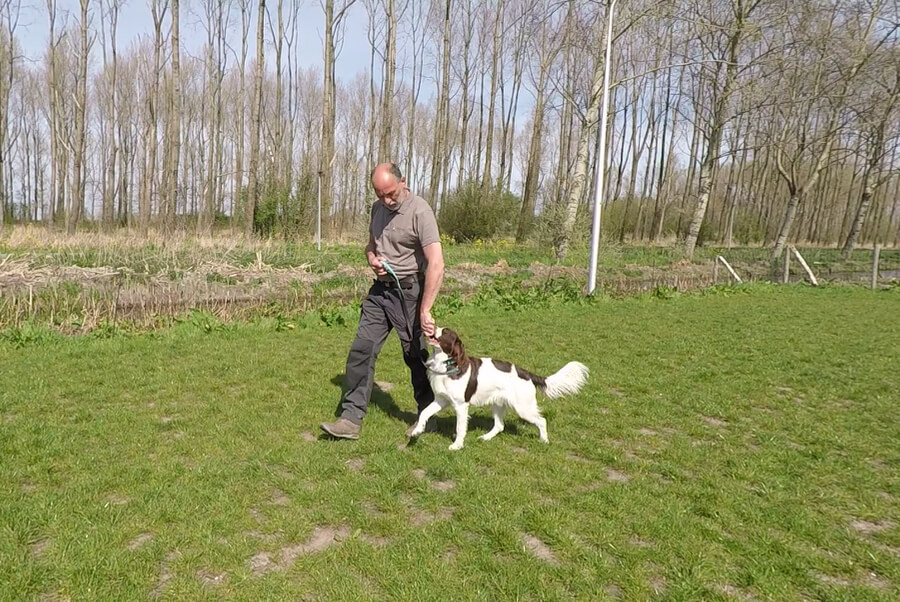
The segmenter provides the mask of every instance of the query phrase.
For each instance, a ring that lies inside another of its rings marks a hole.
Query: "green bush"
[[[487,240],[500,236],[506,236],[514,233],[521,200],[508,191],[498,192],[494,189],[484,191],[478,183],[470,182],[455,191],[447,200],[441,210],[438,218],[441,232],[457,241]]]

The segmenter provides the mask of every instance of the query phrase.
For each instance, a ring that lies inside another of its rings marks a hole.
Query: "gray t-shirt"
[[[410,193],[395,211],[389,209],[379,200],[373,205],[370,224],[370,232],[375,242],[375,255],[384,257],[400,278],[424,273],[427,266],[423,248],[440,240],[439,233],[434,213],[428,203],[420,197]]]

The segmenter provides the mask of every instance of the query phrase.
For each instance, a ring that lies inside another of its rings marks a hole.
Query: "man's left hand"
[[[429,338],[433,338],[435,331],[435,323],[430,311],[422,311],[420,315],[420,322],[421,328],[424,334]]]

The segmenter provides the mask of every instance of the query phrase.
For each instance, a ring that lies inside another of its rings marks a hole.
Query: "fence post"
[[[793,253],[804,270],[805,271],[810,282],[814,286],[818,286],[817,280],[815,276],[796,247],[792,245],[790,248],[791,253]]]
[[[877,287],[879,271],[880,245],[876,243],[874,247],[873,258],[872,270],[871,279],[871,287],[874,291]]]
[[[715,259],[716,265],[720,262],[726,268],[730,275],[732,279],[738,283],[742,282],[741,278],[738,275],[723,256],[717,255]],[[714,269],[714,274],[717,274],[717,270]]]

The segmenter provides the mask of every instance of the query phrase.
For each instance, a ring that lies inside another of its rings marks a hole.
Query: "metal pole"
[[[607,17],[607,27],[605,65],[599,135],[599,142],[595,188],[595,200],[592,227],[588,289],[588,294],[593,294],[596,286],[596,279],[601,220],[601,212],[604,194],[604,181],[606,165],[606,134],[608,118],[609,90],[609,83],[611,59],[612,35],[614,12],[616,0],[610,0]]]
[[[317,175],[317,234],[316,238],[317,242],[317,250],[321,252],[321,217],[322,213],[321,190],[321,185],[322,171],[319,171]]]

